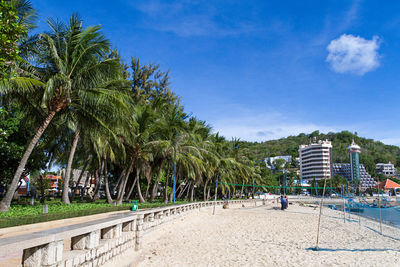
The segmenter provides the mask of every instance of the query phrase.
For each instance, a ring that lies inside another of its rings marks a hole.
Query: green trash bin
[[[132,201],[132,211],[137,211],[138,210],[138,206],[137,201]]]

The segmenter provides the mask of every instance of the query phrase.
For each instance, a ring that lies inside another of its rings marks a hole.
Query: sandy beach
[[[246,207],[238,207],[225,210],[218,208],[215,216],[212,215],[212,209],[203,209],[155,228],[144,236],[143,248],[139,253],[138,262],[139,266],[380,266],[400,266],[400,230],[389,226],[384,226],[383,231],[384,235],[379,235],[379,225],[375,222],[361,218],[361,224],[358,223],[358,217],[353,215],[351,222],[344,223],[342,213],[324,208],[321,224],[320,247],[319,251],[310,250],[315,246],[319,210],[311,207],[304,207],[297,204],[291,205],[287,211],[275,210],[273,205],[257,206],[247,204]]]

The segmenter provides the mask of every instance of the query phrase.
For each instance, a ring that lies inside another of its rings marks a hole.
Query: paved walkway
[[[3,238],[15,236],[37,232],[65,226],[77,224],[105,218],[109,217],[115,214],[130,212],[127,210],[123,210],[121,211],[111,212],[73,218],[52,221],[40,223],[18,226],[0,229],[0,239]],[[0,256],[0,267],[10,267],[21,266],[22,250],[19,250],[5,256]],[[67,250],[70,246],[70,240],[64,240],[64,249]]]

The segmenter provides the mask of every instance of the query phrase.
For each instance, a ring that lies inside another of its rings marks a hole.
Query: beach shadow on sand
[[[383,234],[381,235],[387,238],[389,238],[393,240],[400,241],[400,238],[393,237],[385,234]],[[378,232],[378,230],[368,226],[363,226],[366,228],[376,233],[381,234],[379,230]]]
[[[350,249],[340,248],[336,249],[326,248],[318,248],[318,250],[315,250],[315,247],[310,247],[312,248],[308,248],[305,250],[312,251],[317,251],[336,252],[340,251],[355,252],[383,252],[387,251],[400,252],[400,249],[382,249],[378,248],[372,249]]]

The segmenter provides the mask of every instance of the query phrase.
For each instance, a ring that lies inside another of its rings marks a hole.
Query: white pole
[[[318,250],[319,240],[320,230],[320,226],[322,211],[323,202],[324,198],[326,183],[326,176],[324,179],[324,183],[323,192],[320,203],[320,209],[318,221],[318,223],[317,238],[315,250]]]
[[[361,204],[360,198],[361,190],[361,183],[359,186],[359,195],[358,199],[359,203],[358,206],[359,210],[358,211],[359,224],[360,226],[360,219],[361,207],[360,203]]]
[[[381,210],[381,198],[380,191],[379,191],[378,192],[378,202],[379,212],[379,216],[380,230],[382,236],[382,225]],[[378,186],[378,191],[379,189],[379,188]]]
[[[344,224],[346,220],[345,203],[346,202],[344,194],[344,187],[342,184],[342,189],[343,203],[343,208],[344,222]]]

